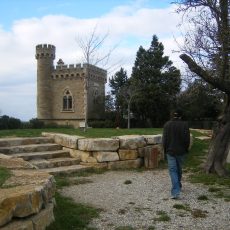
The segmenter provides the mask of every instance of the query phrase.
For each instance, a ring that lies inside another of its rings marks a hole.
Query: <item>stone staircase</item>
[[[89,167],[78,164],[80,163],[80,159],[72,158],[68,150],[63,150],[62,146],[58,144],[55,144],[53,138],[45,137],[34,137],[32,138],[8,138],[0,139],[0,153],[10,156],[18,158],[22,158],[38,168],[39,171],[47,172],[54,175],[61,174],[65,174],[74,172],[84,170]]]

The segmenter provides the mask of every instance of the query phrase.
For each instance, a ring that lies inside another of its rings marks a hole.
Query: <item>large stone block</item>
[[[90,152],[86,151],[82,151],[77,149],[72,149],[64,147],[63,146],[63,150],[68,150],[70,152],[70,156],[74,158],[79,159],[84,162],[86,158],[90,156]]]
[[[132,160],[137,158],[138,157],[138,153],[136,149],[132,150],[133,149],[126,149],[128,150],[124,149],[119,149],[118,153],[119,155],[120,160]]]
[[[119,147],[119,141],[118,139],[106,138],[87,138],[85,139],[79,139],[78,142],[78,149],[84,151],[117,151],[117,150]]]
[[[143,136],[135,135],[123,135],[125,136],[121,136],[115,137],[119,139],[120,145],[120,149],[135,149],[146,146],[146,142]]]
[[[31,217],[31,219],[33,223],[34,230],[45,230],[47,226],[48,226],[54,221],[53,208],[54,205],[51,203],[47,205],[45,209],[43,209],[37,214]]]
[[[77,149],[78,148],[77,143],[78,145],[78,140],[83,138],[85,137],[79,136],[71,135],[55,133],[49,133],[43,132],[42,135],[46,136],[51,137],[53,138],[55,143],[63,146],[66,147],[74,149]]]
[[[159,153],[159,160],[163,160],[164,158],[164,154],[163,149],[161,144],[157,144],[159,145],[149,145],[145,147],[141,148],[138,148],[138,156],[140,157],[144,157],[151,152],[153,148],[157,148]]]
[[[144,157],[145,152],[145,148],[148,148],[150,146],[145,146],[147,147],[142,147],[137,149],[138,153],[139,158],[140,157]]]
[[[97,159],[92,156],[89,156],[86,160],[85,162],[90,163],[97,163]]]
[[[74,136],[62,134],[60,135],[61,134],[57,135],[56,135],[54,139],[55,143],[59,144],[66,147],[74,149],[78,149],[77,143],[78,145],[78,140],[83,138],[85,137],[75,136]]]
[[[157,145],[153,145],[152,148],[150,148],[146,149],[145,155],[144,157],[144,161],[145,167],[150,169],[157,168],[158,166],[158,165],[160,158],[160,153],[159,149]]]
[[[55,185],[53,176],[43,172],[39,172],[35,170],[13,170],[12,175],[3,185],[7,187],[0,190],[0,227],[6,224],[14,217],[27,217],[37,213],[51,201],[53,196],[55,192]]]
[[[104,162],[117,161],[119,160],[119,156],[118,156],[117,152],[93,152],[93,156],[96,158],[98,162]]]
[[[2,230],[34,230],[32,221],[30,220],[17,220],[15,221],[14,221],[0,228]]]
[[[135,160],[128,160],[122,161],[108,162],[108,169],[122,169],[137,168],[141,168],[139,167],[143,166],[143,160],[142,158],[138,158]]]
[[[17,158],[7,157],[6,155],[2,154],[0,154],[0,166],[10,169],[36,169],[36,167],[27,161],[23,160],[22,158]]]
[[[10,221],[12,217],[26,217],[28,216],[39,212],[43,204],[42,194],[37,191],[36,192],[32,186],[23,186],[19,187],[10,189],[1,189],[0,194],[0,226],[5,224]]]
[[[145,138],[147,145],[151,145],[160,144],[162,143],[162,135],[143,135],[144,139]]]

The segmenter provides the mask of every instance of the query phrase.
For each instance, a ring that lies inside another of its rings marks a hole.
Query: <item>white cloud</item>
[[[0,26],[0,61],[1,65],[0,72],[0,109],[2,114],[13,115],[23,120],[32,118],[36,116],[36,71],[35,48],[36,44],[50,43],[56,46],[56,57],[55,64],[61,57],[66,64],[72,64],[80,61],[81,52],[77,46],[76,37],[78,36],[82,37],[92,32],[93,28],[97,25],[97,33],[103,35],[108,31],[109,35],[107,39],[107,47],[116,44],[120,44],[113,54],[111,60],[115,63],[121,60],[122,66],[130,73],[135,59],[136,53],[140,45],[149,48],[153,34],[156,34],[165,47],[166,55],[172,56],[171,49],[177,48],[172,34],[177,35],[177,25],[179,21],[179,16],[174,13],[174,8],[170,7],[166,9],[156,9],[138,8],[136,4],[134,7],[126,6],[116,8],[111,12],[98,18],[84,19],[75,18],[62,15],[48,15],[41,18],[29,18],[15,21],[10,31],[4,31]],[[177,61],[179,61],[175,54],[171,57]],[[117,71],[121,67],[118,65]]]

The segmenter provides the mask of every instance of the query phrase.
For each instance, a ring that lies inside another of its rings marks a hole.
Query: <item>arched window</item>
[[[73,101],[72,96],[69,90],[65,90],[63,97],[63,111],[72,111],[73,109]]]
[[[98,104],[98,90],[96,90],[98,89],[94,90],[93,95],[93,102],[94,104]]]

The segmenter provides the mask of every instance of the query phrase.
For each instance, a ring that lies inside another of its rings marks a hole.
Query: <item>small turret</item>
[[[56,49],[54,45],[46,44],[39,44],[41,45],[37,45],[36,48],[36,56],[35,54],[36,59],[46,58],[50,59],[50,57],[53,61],[55,58],[55,51]]]
[[[52,119],[52,101],[51,82],[51,78],[52,72],[54,68],[53,66],[53,62],[55,58],[55,46],[53,45],[48,44],[44,44],[40,45],[36,45],[36,53],[35,57],[37,60],[37,118],[40,119]]]

